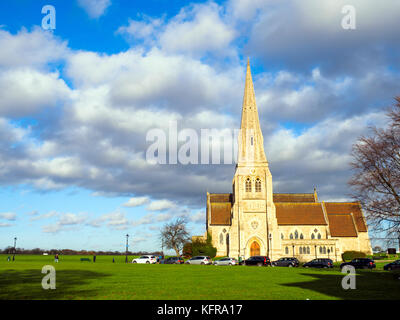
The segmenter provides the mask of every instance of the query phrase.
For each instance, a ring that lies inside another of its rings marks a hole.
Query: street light
[[[17,239],[15,236],[14,241],[14,249],[13,262],[15,260],[16,248],[16,243]]]
[[[272,235],[270,232],[269,237],[269,248],[268,246],[269,251],[268,254],[270,259],[272,260],[272,250],[271,246],[272,240]]]
[[[126,237],[126,256],[125,263],[129,262],[128,261],[128,242],[129,234],[127,234]]]
[[[317,245],[315,245],[315,256],[317,259]]]

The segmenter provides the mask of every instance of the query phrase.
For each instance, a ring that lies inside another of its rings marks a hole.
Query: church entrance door
[[[250,256],[256,256],[260,255],[260,246],[257,241],[253,241],[250,247]]]

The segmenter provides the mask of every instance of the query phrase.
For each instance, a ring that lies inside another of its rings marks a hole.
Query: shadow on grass
[[[356,273],[356,289],[350,289],[346,290],[342,288],[342,281],[346,274],[339,275],[337,274],[333,274],[328,271],[325,274],[303,273],[300,275],[311,277],[310,281],[283,284],[283,286],[296,287],[313,291],[332,297],[348,300],[367,300],[390,299],[400,300],[400,272],[394,272],[361,270]],[[307,298],[306,293],[303,297]]]
[[[22,299],[27,300],[46,299],[75,299],[78,297],[84,298],[93,297],[100,293],[95,289],[89,287],[93,280],[97,280],[111,275],[108,274],[82,270],[61,270],[56,272],[56,290],[43,290],[41,283],[45,274],[41,274],[41,270],[33,269],[35,270],[22,270],[24,271],[8,270],[0,273],[0,299],[5,300],[17,300]]]

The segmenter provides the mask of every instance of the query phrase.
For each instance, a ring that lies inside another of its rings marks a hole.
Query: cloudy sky
[[[16,235],[18,247],[66,248],[124,251],[125,234],[130,233],[130,250],[159,250],[158,230],[164,223],[182,215],[188,217],[191,234],[202,234],[205,229],[205,192],[230,192],[235,165],[155,165],[146,161],[145,156],[149,143],[146,139],[147,132],[157,127],[167,131],[170,121],[176,121],[179,128],[226,130],[239,127],[247,56],[251,60],[256,96],[267,156],[273,177],[275,192],[311,192],[316,186],[321,200],[347,200],[351,146],[360,135],[368,132],[368,125],[385,125],[384,111],[400,93],[400,2],[396,0],[375,1],[369,0],[322,1],[318,0],[254,0],[200,1],[160,0],[133,1],[127,0],[82,0],[60,1],[15,0],[0,3],[0,248],[12,245]],[[56,28],[51,31],[42,28],[42,6],[52,4],[56,10]],[[352,5],[356,11],[356,29],[343,29],[343,5]]]

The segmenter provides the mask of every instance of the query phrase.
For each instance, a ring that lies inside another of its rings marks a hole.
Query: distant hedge
[[[347,251],[342,254],[342,259],[343,261],[352,260],[358,258],[364,258],[366,257],[366,253],[357,251]]]

